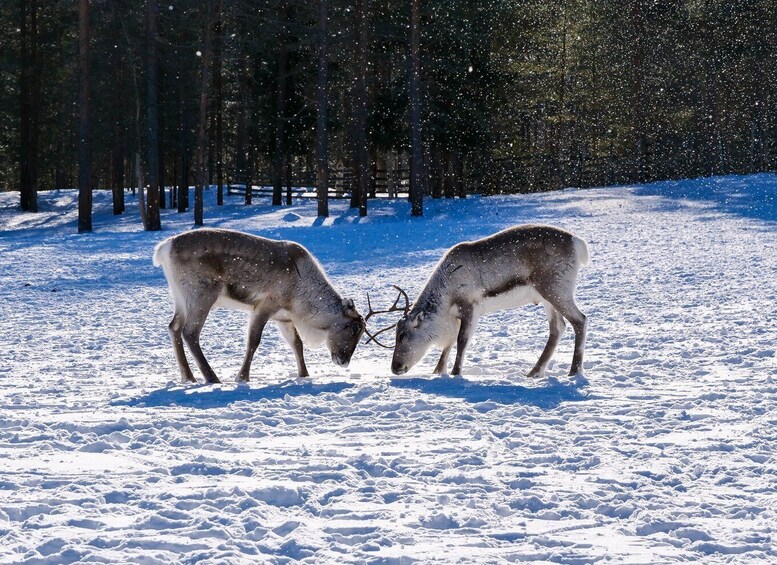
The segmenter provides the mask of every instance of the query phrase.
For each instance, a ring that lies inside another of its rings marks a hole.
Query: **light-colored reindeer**
[[[154,249],[153,264],[162,267],[174,300],[175,312],[169,329],[182,381],[195,382],[184,352],[183,342],[187,345],[205,379],[211,383],[220,382],[200,348],[200,334],[209,312],[216,306],[250,311],[246,353],[236,381],[248,381],[251,362],[267,322],[273,320],[277,322],[281,333],[295,353],[299,377],[309,376],[303,355],[303,343],[316,347],[325,341],[334,362],[341,366],[347,366],[365,328],[365,321],[355,308],[353,300],[341,298],[327,278],[318,262],[302,245],[287,241],[277,241],[230,230],[214,229],[201,229],[183,233],[160,242]]]
[[[485,313],[532,303],[544,305],[550,324],[550,337],[536,364],[529,373],[529,377],[542,377],[565,328],[565,319],[571,323],[575,332],[575,347],[569,375],[582,375],[587,319],[577,306],[574,297],[579,268],[589,262],[589,251],[585,241],[569,232],[549,226],[524,225],[513,227],[481,240],[460,243],[449,250],[439,263],[411,309],[405,293],[406,315],[396,324],[396,340],[391,368],[394,374],[403,374],[420,361],[431,345],[442,347],[442,353],[434,373],[446,373],[449,353],[454,343],[458,346],[452,374],[460,375],[465,352],[478,320]],[[398,299],[388,311],[397,310]]]

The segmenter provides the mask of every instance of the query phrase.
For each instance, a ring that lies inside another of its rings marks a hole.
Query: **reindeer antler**
[[[398,292],[397,297],[391,307],[385,310],[373,310],[371,303],[369,294],[367,294],[367,298],[369,311],[365,317],[365,323],[372,315],[389,313],[397,311],[402,311],[405,316],[408,314],[411,306],[407,293],[402,289],[396,285],[392,285]],[[396,327],[397,322],[387,327],[381,329],[373,334],[366,329],[365,332],[369,338],[365,343],[375,342],[379,346],[389,349],[393,349],[393,346],[386,345],[377,340],[378,336]],[[402,297],[405,301],[405,305],[400,308],[399,303]]]

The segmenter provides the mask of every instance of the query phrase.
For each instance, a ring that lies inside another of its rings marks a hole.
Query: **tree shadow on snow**
[[[486,383],[471,381],[461,377],[448,377],[444,376],[430,379],[424,378],[392,379],[392,386],[399,388],[414,389],[424,393],[463,399],[471,403],[492,402],[500,404],[516,404],[531,405],[543,408],[553,408],[564,402],[589,400],[593,398],[580,391],[584,383],[577,383],[571,382],[563,383],[551,378],[544,386],[526,387],[518,385]]]
[[[225,407],[232,403],[240,401],[254,402],[265,399],[280,399],[286,396],[300,396],[305,395],[314,396],[326,393],[339,393],[354,386],[350,383],[339,382],[318,384],[310,382],[298,382],[293,379],[279,384],[256,388],[245,385],[231,386],[223,388],[219,385],[195,385],[189,386],[171,385],[162,389],[155,390],[139,397],[111,402],[112,405],[121,406],[146,407],[179,406],[204,409]]]
[[[747,218],[774,222],[777,221],[777,175],[770,173],[761,173],[755,175],[739,176],[733,175],[672,181],[660,181],[634,187],[633,193],[639,196],[658,196],[667,200],[665,206],[669,210],[681,208],[686,200],[706,203],[709,210],[732,214]]]

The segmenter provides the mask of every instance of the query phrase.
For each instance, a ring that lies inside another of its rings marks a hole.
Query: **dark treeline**
[[[202,187],[216,184],[221,204],[228,184],[267,186],[273,204],[290,203],[296,186],[318,186],[319,214],[327,215],[327,195],[346,195],[363,214],[375,192],[412,193],[413,213],[420,214],[422,195],[452,197],[474,192],[492,194],[773,169],[777,163],[777,12],[773,0],[380,0],[185,0],[81,0],[77,2],[10,0],[0,3],[0,81],[0,187],[20,191],[22,209],[35,211],[38,189],[81,186],[83,196],[93,188],[114,189],[114,212],[122,213],[124,188],[143,187],[143,218],[148,230],[159,228],[158,206],[194,211],[196,223],[203,223]],[[189,185],[195,185],[194,202],[189,202]],[[257,195],[246,189],[246,204]]]

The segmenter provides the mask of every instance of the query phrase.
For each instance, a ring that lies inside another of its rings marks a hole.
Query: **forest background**
[[[42,2],[23,0],[0,4],[0,82],[0,188],[20,191],[22,210],[37,210],[37,190],[80,187],[79,230],[91,230],[91,190],[114,189],[114,213],[124,212],[124,189],[143,186],[142,216],[147,229],[159,229],[159,206],[195,211],[195,223],[203,223],[202,189],[215,185],[219,204],[229,189],[243,191],[246,203],[267,193],[278,206],[309,190],[318,192],[320,216],[328,215],[328,198],[345,197],[365,215],[370,196],[410,194],[414,214],[421,214],[423,195],[434,197],[523,192],[770,170],[777,166],[777,10],[770,0],[483,0],[370,1],[220,0]],[[188,186],[195,185],[194,202],[190,204]]]

